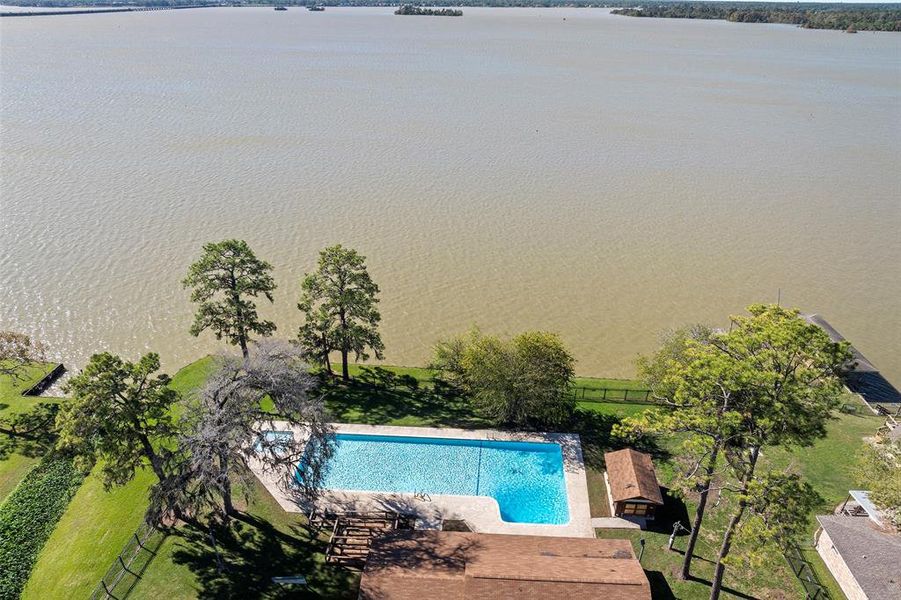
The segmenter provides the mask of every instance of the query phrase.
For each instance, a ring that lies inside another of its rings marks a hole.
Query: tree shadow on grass
[[[54,447],[57,438],[54,423],[60,405],[54,403],[38,403],[29,410],[17,414],[0,417],[0,460],[4,460],[14,453],[31,458],[39,458],[45,454]],[[0,405],[0,411],[4,407],[9,405]]]
[[[646,529],[653,532],[667,534],[671,534],[676,522],[680,523],[683,527],[677,535],[677,537],[682,537],[687,536],[690,529],[691,522],[687,507],[682,499],[677,496],[674,492],[665,486],[661,486],[661,491],[664,501],[664,505],[658,509],[655,518],[647,523]]]
[[[676,600],[676,597],[663,573],[659,571],[644,571],[647,577],[651,588],[651,596],[653,600]],[[740,598],[744,600],[757,600],[757,597],[740,592],[728,586],[723,586],[722,590],[724,597],[730,595],[736,598]],[[694,577],[690,577],[689,581],[707,586],[709,588],[711,584],[710,580]],[[705,589],[704,593],[707,593]]]
[[[629,446],[639,451],[650,454],[654,460],[665,460],[669,458],[669,453],[654,442],[649,436],[637,442],[627,442],[617,437],[612,431],[613,427],[620,422],[620,418],[615,416],[586,410],[576,410],[568,426],[573,433],[578,433],[580,437],[585,465],[601,472],[605,468],[604,453]]]
[[[644,571],[647,577],[651,588],[651,596],[653,600],[676,600],[676,597],[672,591],[664,575],[659,571]]]
[[[744,593],[724,585],[721,589],[724,594],[730,594],[731,596],[745,600],[758,600],[758,597]],[[693,576],[689,580],[701,584],[709,588],[713,584],[710,580]]]
[[[289,532],[281,531],[268,522],[248,514],[242,514],[227,526],[212,527],[210,531],[189,526],[183,527],[175,534],[182,538],[173,554],[173,562],[187,566],[195,575],[199,586],[198,599],[246,599],[255,598],[276,599],[299,598],[355,598],[357,587],[356,575],[323,563],[323,544],[317,540],[310,541],[305,529],[298,525],[292,525]],[[308,586],[284,586],[272,583],[272,577],[296,575],[306,577]]]
[[[406,420],[413,424],[470,428],[483,426],[487,423],[474,413],[469,403],[453,388],[438,379],[428,386],[422,385],[413,377],[396,374],[379,367],[364,367],[358,377],[348,382],[332,379],[323,379],[319,390],[325,397],[327,406],[337,420],[376,425]]]

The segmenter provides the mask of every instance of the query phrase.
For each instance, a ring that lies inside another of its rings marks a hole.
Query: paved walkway
[[[594,528],[629,529],[640,529],[640,527],[637,523],[616,517],[601,517],[599,518],[591,518],[591,526]]]

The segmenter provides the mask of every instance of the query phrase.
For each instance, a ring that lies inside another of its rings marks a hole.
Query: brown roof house
[[[820,526],[815,538],[817,551],[849,600],[901,600],[901,534],[876,524],[873,520],[865,517],[841,515],[816,516]]]
[[[411,530],[393,532],[374,541],[361,580],[359,598],[363,600],[528,600],[597,600],[651,600],[650,586],[628,540],[489,534],[462,532]]]
[[[606,472],[605,477],[613,512],[618,517],[645,519],[654,519],[657,508],[664,505],[663,498],[650,455],[628,448],[621,450],[605,453]]]

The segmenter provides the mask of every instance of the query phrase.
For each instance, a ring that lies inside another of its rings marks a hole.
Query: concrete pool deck
[[[556,525],[505,522],[501,518],[497,500],[488,496],[424,495],[405,493],[323,490],[315,505],[316,509],[334,511],[374,511],[389,510],[417,516],[417,528],[438,528],[444,519],[465,520],[473,531],[488,533],[580,537],[595,537],[591,522],[587,483],[580,440],[578,434],[519,432],[441,428],[361,425],[357,424],[332,424],[336,433],[455,439],[555,443],[560,445],[563,456],[563,471],[570,519],[567,524]],[[298,513],[309,512],[313,507],[284,488],[284,475],[265,471],[257,460],[249,460],[252,471],[284,510]],[[286,422],[274,421],[268,424],[275,431],[291,431],[297,439],[304,439],[307,433],[301,428],[290,427]]]

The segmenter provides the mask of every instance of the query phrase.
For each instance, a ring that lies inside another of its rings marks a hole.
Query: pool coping
[[[428,499],[408,493],[393,493],[323,490],[314,505],[320,510],[343,511],[372,511],[391,510],[417,516],[417,528],[439,528],[443,519],[463,519],[474,531],[488,533],[577,537],[596,537],[591,523],[587,482],[579,434],[567,433],[514,432],[483,429],[475,430],[443,428],[332,423],[335,433],[494,441],[510,441],[555,443],[560,445],[563,453],[564,478],[570,518],[568,523],[559,525],[504,522],[501,518],[498,504],[494,498],[483,496],[433,495]],[[264,470],[260,462],[253,458],[248,461],[251,470],[282,508],[287,512],[308,513],[314,506],[298,498],[284,488],[284,475]],[[266,422],[273,430],[292,431],[297,439],[304,439],[307,435],[303,428],[290,426],[284,421]]]

